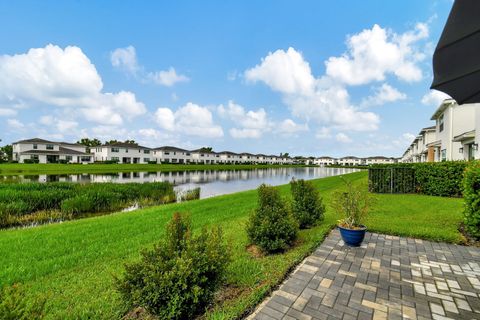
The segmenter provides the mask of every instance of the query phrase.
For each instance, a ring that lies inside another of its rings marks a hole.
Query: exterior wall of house
[[[13,152],[13,160],[23,164],[27,160],[36,159],[40,163],[49,163],[49,156],[54,156],[58,160],[62,160],[71,163],[88,163],[93,162],[93,155],[86,154],[82,156],[76,152],[86,153],[86,147],[80,145],[66,144],[54,142],[29,142],[20,142],[12,144]],[[52,152],[52,155],[48,155],[48,152]],[[61,153],[59,147],[63,148]],[[73,152],[69,152],[69,150],[73,150]],[[35,152],[39,150],[39,154]],[[29,151],[34,151],[30,153]]]
[[[119,163],[137,163],[144,164],[155,160],[152,151],[149,149],[137,147],[128,147],[106,146],[107,145],[94,148],[90,149],[94,153],[95,161],[117,161],[117,159]]]

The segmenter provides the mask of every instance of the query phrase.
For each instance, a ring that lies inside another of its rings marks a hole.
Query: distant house
[[[13,160],[22,163],[26,162],[45,163],[57,163],[61,162],[72,163],[89,163],[93,162],[94,158],[93,154],[87,152],[86,147],[82,145],[63,142],[57,142],[36,138],[29,139],[18,141],[12,144],[13,150]]]
[[[157,163],[168,163],[187,164],[192,162],[191,152],[187,150],[171,146],[161,146],[163,147],[154,148],[153,151],[154,158],[155,158]]]
[[[364,163],[363,159],[353,156],[347,156],[338,159],[338,163],[339,165],[348,166],[355,166],[364,165]]]
[[[372,156],[374,157],[370,157],[364,158],[363,164],[367,165],[378,164],[390,164],[398,162],[398,160],[397,158],[381,156]]]
[[[219,163],[220,159],[220,155],[218,153],[211,151],[207,151],[203,149],[198,149],[190,151],[191,155],[191,160],[193,163],[200,164],[214,164]]]
[[[322,157],[315,158],[313,162],[315,165],[324,166],[328,166],[337,164],[337,159],[327,156],[320,156]]]
[[[155,161],[151,148],[141,146],[133,143],[116,142],[114,143],[106,144],[99,146],[91,148],[91,151],[94,153],[95,161],[114,161],[119,163],[128,164],[142,164],[147,163],[151,161]]]

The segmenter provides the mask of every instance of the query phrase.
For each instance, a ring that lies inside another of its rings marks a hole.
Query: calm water
[[[307,180],[345,174],[357,171],[359,169],[339,168],[327,168],[317,167],[293,168],[278,168],[243,170],[232,170],[224,171],[212,170],[190,171],[164,172],[132,172],[109,174],[78,174],[68,175],[0,176],[0,181],[35,182],[46,182],[59,181],[63,182],[94,183],[110,182],[119,183],[137,182],[138,183],[168,181],[175,185],[176,190],[181,191],[201,187],[201,198],[205,198],[213,196],[232,193],[257,188],[260,184],[265,183],[271,185],[279,185],[288,183],[293,177]]]

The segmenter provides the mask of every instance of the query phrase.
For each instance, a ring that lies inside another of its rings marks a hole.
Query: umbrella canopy
[[[434,78],[431,88],[439,90],[446,93],[456,100],[459,104],[480,102],[480,0],[456,0],[453,6],[435,51],[433,58],[433,68]]]

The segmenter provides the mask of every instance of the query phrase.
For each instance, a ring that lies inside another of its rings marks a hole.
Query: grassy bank
[[[223,302],[217,302],[206,316],[211,319],[221,319],[238,317],[261,301],[265,295],[284,278],[285,274],[315,248],[334,225],[338,217],[328,206],[332,192],[343,184],[339,177],[330,177],[313,181],[326,201],[327,210],[324,222],[313,229],[301,231],[298,245],[284,254],[257,258],[252,257],[245,249],[248,243],[244,227],[247,217],[256,204],[256,190],[249,191],[207,199],[161,206],[125,213],[91,218],[29,229],[0,231],[0,280],[1,284],[24,283],[32,296],[48,295],[47,307],[50,319],[96,318],[107,319],[118,318],[124,310],[117,294],[113,289],[112,276],[121,272],[123,263],[138,258],[140,249],[151,246],[162,237],[165,225],[175,211],[190,212],[195,230],[205,225],[220,225],[224,228],[225,236],[231,244],[233,257],[228,274],[229,288],[223,292]],[[463,239],[456,228],[462,217],[462,200],[416,195],[379,195],[367,224],[371,230],[458,243]],[[366,181],[367,172],[359,172],[345,176],[354,181]],[[289,185],[278,187],[284,195],[289,195]]]
[[[304,167],[300,165],[249,165],[245,164],[233,165],[223,165],[219,164],[211,165],[201,165],[193,164],[189,165],[175,164],[88,164],[84,165],[80,164],[26,164],[4,163],[0,165],[0,175],[19,175],[62,174],[100,173],[133,172],[152,172],[171,171],[214,170],[237,170],[286,167]]]
[[[105,183],[82,184],[74,183],[26,183],[16,184],[12,183],[0,184],[0,228],[6,228],[16,226],[29,225],[33,223],[43,223],[51,221],[78,219],[87,214],[105,213],[118,211],[136,204],[142,206],[157,205],[176,201],[176,194],[172,184],[165,182],[153,182],[149,183],[129,183],[125,184]],[[198,199],[200,194],[199,188],[186,193],[189,197],[181,200]]]

